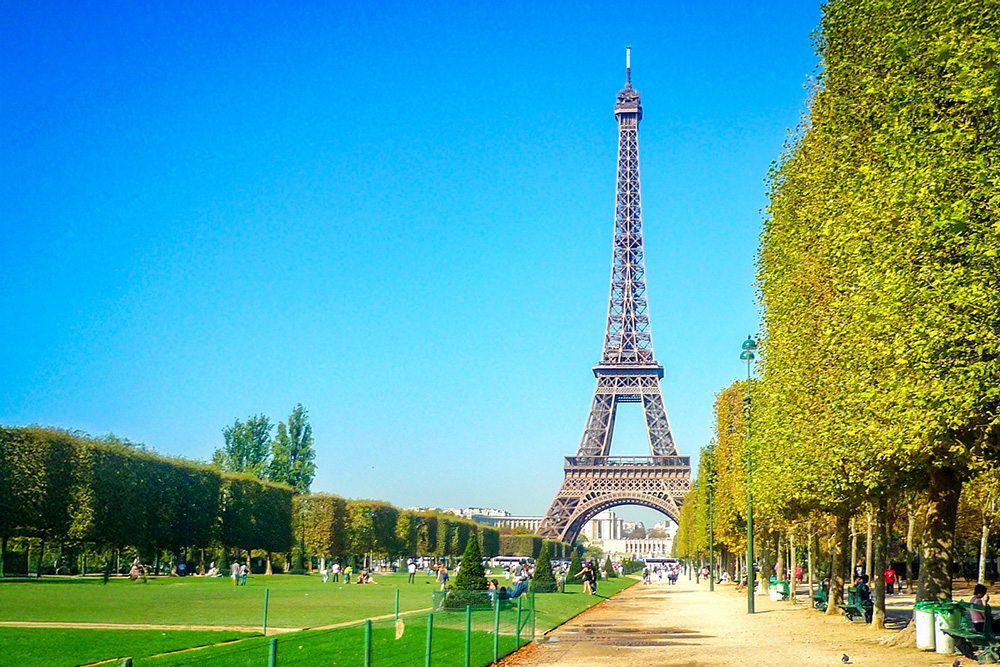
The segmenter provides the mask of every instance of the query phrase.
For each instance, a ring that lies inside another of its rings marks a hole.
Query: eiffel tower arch
[[[538,530],[546,538],[572,542],[591,518],[602,511],[620,505],[639,505],[655,509],[678,522],[680,506],[690,487],[690,458],[678,456],[659,385],[664,369],[654,358],[648,315],[644,269],[639,171],[638,126],[643,116],[640,95],[631,85],[630,54],[627,50],[626,87],[618,93],[615,114],[619,127],[619,140],[611,291],[602,361],[592,368],[598,382],[577,455],[565,458],[565,478]],[[617,406],[623,403],[639,403],[643,407],[651,457],[610,457]]]

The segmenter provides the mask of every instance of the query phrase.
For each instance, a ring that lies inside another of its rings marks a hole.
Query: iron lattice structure
[[[662,366],[654,359],[650,330],[645,283],[639,170],[638,127],[643,115],[640,94],[631,86],[630,65],[627,61],[625,89],[618,93],[615,111],[619,132],[615,225],[610,299],[604,347],[600,363],[593,368],[598,384],[576,457],[566,457],[565,478],[538,531],[546,538],[572,542],[590,519],[605,509],[626,504],[640,505],[657,509],[677,522],[681,503],[690,486],[690,458],[678,456],[661,393]],[[651,453],[649,457],[610,457],[616,411],[620,403],[642,403]]]

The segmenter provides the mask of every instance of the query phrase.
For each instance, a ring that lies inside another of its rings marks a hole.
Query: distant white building
[[[592,543],[598,543],[607,540],[616,540],[622,538],[625,530],[625,522],[621,519],[612,511],[608,510],[597,515],[586,524],[581,532]]]

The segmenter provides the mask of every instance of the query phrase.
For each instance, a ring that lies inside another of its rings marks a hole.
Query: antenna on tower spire
[[[626,84],[630,86],[631,82],[630,63],[630,56],[631,46],[626,46]]]

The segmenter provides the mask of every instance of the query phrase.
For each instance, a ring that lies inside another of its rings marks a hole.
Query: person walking
[[[238,586],[238,581],[240,570],[240,565],[238,560],[234,559],[234,560],[231,566],[231,577],[234,586]]]
[[[891,564],[888,564],[885,570],[884,575],[885,588],[886,594],[890,595],[894,594],[894,587],[897,580],[897,575]]]
[[[245,586],[247,577],[249,573],[249,560],[240,566],[240,579],[239,586]]]
[[[416,566],[415,562],[410,558],[407,563],[408,583],[412,584],[415,583],[415,578]]]

